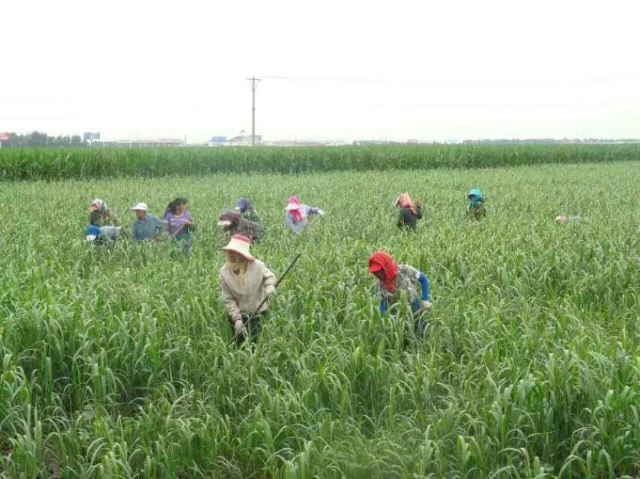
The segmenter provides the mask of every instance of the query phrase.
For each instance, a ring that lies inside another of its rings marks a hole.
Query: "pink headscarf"
[[[289,205],[293,204],[298,206],[297,208],[288,210],[291,215],[296,222],[302,221],[303,219],[303,215],[301,210],[300,209],[300,202],[299,198],[295,195],[289,197],[288,201],[288,205]]]

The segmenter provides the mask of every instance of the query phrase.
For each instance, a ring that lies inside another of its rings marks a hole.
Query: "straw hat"
[[[143,202],[140,202],[130,209],[132,210],[135,211],[141,210],[139,211],[148,211],[148,206],[147,204]]]
[[[300,199],[296,196],[294,195],[289,197],[287,204],[285,207],[286,212],[287,211],[296,210],[301,208]]]
[[[250,253],[250,239],[245,236],[241,235],[233,235],[228,245],[222,248],[223,251],[231,251],[237,253],[242,256],[248,261],[252,261],[255,259]]]

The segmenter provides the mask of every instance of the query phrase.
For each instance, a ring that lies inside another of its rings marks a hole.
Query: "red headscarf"
[[[403,193],[397,198],[396,205],[401,207],[402,208],[407,208],[411,209],[412,213],[417,215],[417,210],[408,193]]]
[[[383,271],[385,276],[384,280],[380,280],[390,292],[395,292],[395,279],[397,275],[398,268],[393,259],[389,254],[382,252],[376,252],[371,255],[369,259],[369,265],[368,269],[372,273],[379,271]]]
[[[289,197],[288,201],[288,205],[298,205],[298,208],[294,209],[288,209],[289,212],[295,221],[298,222],[303,220],[303,217],[302,212],[299,207],[300,205],[300,201],[298,197],[294,195]]]

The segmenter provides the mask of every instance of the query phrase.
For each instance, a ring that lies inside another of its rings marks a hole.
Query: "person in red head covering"
[[[416,334],[423,337],[426,329],[426,323],[420,318],[420,314],[431,307],[429,281],[424,273],[408,265],[398,265],[390,255],[384,252],[377,252],[370,255],[368,269],[377,279],[377,289],[380,295],[380,312],[384,314],[393,306],[402,295],[406,295],[411,303],[411,308],[415,318],[414,325]],[[419,282],[422,289],[419,295],[417,286]]]
[[[301,203],[297,195],[289,196],[285,209],[285,220],[288,227],[295,233],[300,233],[304,227],[308,225],[308,217],[312,214],[317,214],[322,216],[326,213],[322,209],[309,206]]]
[[[400,228],[408,228],[415,232],[416,229],[417,221],[422,218],[422,200],[421,198],[414,204],[408,193],[405,192],[398,196],[396,200],[396,205],[400,210],[397,225]]]

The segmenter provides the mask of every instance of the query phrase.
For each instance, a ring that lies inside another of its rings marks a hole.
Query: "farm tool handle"
[[[275,288],[277,289],[283,280],[299,259],[302,253],[297,253],[293,260],[281,276],[276,283]],[[256,310],[251,316],[252,318],[256,316],[260,311],[260,310],[269,298],[265,297],[260,304]]]
[[[297,262],[302,254],[298,252],[295,257],[291,263],[276,283],[275,288],[277,288],[285,277]],[[250,319],[254,318],[260,311],[260,310],[269,298],[265,297],[260,304],[254,313],[250,317]],[[234,341],[233,339],[230,342],[231,345]],[[234,338],[236,337],[234,334]]]

